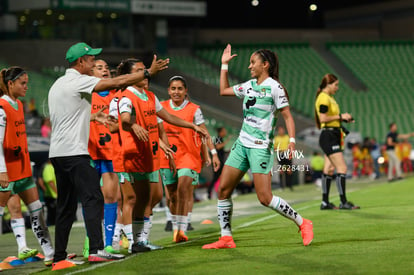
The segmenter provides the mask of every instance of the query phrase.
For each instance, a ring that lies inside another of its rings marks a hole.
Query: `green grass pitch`
[[[342,210],[328,211],[319,210],[321,192],[312,185],[297,186],[294,191],[273,192],[286,200],[304,217],[313,220],[315,237],[309,248],[302,245],[300,234],[295,224],[259,204],[254,193],[233,198],[234,205],[233,226],[236,249],[214,250],[201,250],[202,245],[216,240],[219,236],[219,227],[216,216],[215,201],[206,201],[195,204],[193,226],[197,229],[188,233],[189,243],[172,244],[172,234],[164,231],[165,213],[155,213],[151,239],[156,244],[165,246],[163,250],[129,256],[123,261],[92,265],[87,263],[76,267],[52,273],[55,274],[221,274],[414,274],[414,207],[413,203],[414,177],[408,177],[403,180],[391,183],[380,181],[362,182],[349,182],[347,186],[348,190],[348,199],[361,206],[361,210],[349,211]],[[50,268],[45,268],[41,262],[25,264],[3,272],[7,274],[51,273]],[[82,247],[85,234],[81,224],[76,224],[72,230],[68,252],[75,252],[81,255]],[[0,259],[16,254],[17,247],[12,234],[0,235]],[[32,232],[27,230],[27,238],[29,246],[38,247]],[[331,201],[338,204],[338,198],[334,184],[331,193]],[[215,223],[210,225],[199,224],[202,219],[210,219]],[[55,227],[51,227],[52,237]]]

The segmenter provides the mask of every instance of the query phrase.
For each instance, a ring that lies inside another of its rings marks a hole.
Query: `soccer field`
[[[413,202],[414,177],[407,178],[403,180],[391,183],[381,181],[363,182],[349,182],[348,187],[350,200],[361,206],[361,210],[349,211],[344,210],[324,211],[319,210],[320,192],[312,185],[298,186],[293,192],[287,191],[274,193],[289,201],[304,217],[313,220],[315,237],[310,247],[304,247],[298,230],[294,223],[259,205],[254,193],[233,198],[234,205],[233,226],[237,249],[217,250],[201,250],[202,245],[216,240],[219,235],[219,228],[216,217],[215,201],[207,201],[195,204],[193,224],[195,231],[189,232],[189,243],[172,244],[172,234],[164,231],[165,213],[155,213],[153,230],[151,239],[156,244],[163,245],[165,249],[131,256],[122,261],[91,265],[87,263],[83,265],[53,273],[54,274],[241,274],[274,274],[278,273],[293,274],[414,274],[413,254],[414,250],[414,209]],[[17,249],[13,234],[0,235],[0,259],[16,254]],[[72,230],[68,252],[81,253],[85,230],[77,223]],[[24,264],[6,272],[6,274],[27,274],[37,272],[45,274],[50,272],[50,268],[45,268],[42,262]],[[32,247],[38,247],[31,232],[27,231],[28,244]],[[199,224],[203,219],[210,219],[215,223],[211,225]],[[331,201],[338,204],[337,192],[332,192]],[[52,226],[51,231],[53,236],[55,230]],[[337,191],[334,186],[331,191]]]

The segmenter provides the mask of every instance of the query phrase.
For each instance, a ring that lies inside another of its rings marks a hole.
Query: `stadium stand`
[[[355,96],[350,96],[342,97],[343,101],[343,106],[355,114],[355,118],[358,123],[357,129],[366,136],[371,136],[375,137],[379,140],[383,140],[388,130],[388,124],[394,120],[399,126],[399,132],[409,132],[413,130],[412,121],[409,117],[414,102],[411,93],[414,86],[412,61],[414,56],[414,41],[391,41],[387,42],[379,41],[373,42],[354,42],[328,43],[327,46],[359,79],[365,83],[368,88],[367,92],[359,93]]]

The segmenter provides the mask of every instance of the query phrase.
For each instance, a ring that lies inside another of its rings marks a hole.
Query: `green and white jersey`
[[[243,83],[233,86],[233,90],[236,96],[240,98],[244,98],[243,103],[243,109],[244,121],[238,138],[242,145],[249,148],[272,148],[273,146],[274,129],[276,124],[276,118],[280,109],[289,105],[288,99],[284,90],[284,89],[280,83],[270,77],[269,77],[259,85],[257,85],[257,80],[253,79]]]

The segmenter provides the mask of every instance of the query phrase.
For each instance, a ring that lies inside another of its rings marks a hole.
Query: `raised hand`
[[[228,64],[230,60],[232,60],[235,56],[236,58],[237,54],[231,54],[231,45],[229,44],[227,44],[226,48],[224,50],[222,55],[221,62],[223,64]]]
[[[152,76],[158,73],[159,72],[164,70],[168,68],[169,60],[170,62],[169,58],[165,59],[158,59],[157,61],[157,57],[158,56],[154,55],[153,60],[151,66],[148,70],[148,71],[150,74]]]

